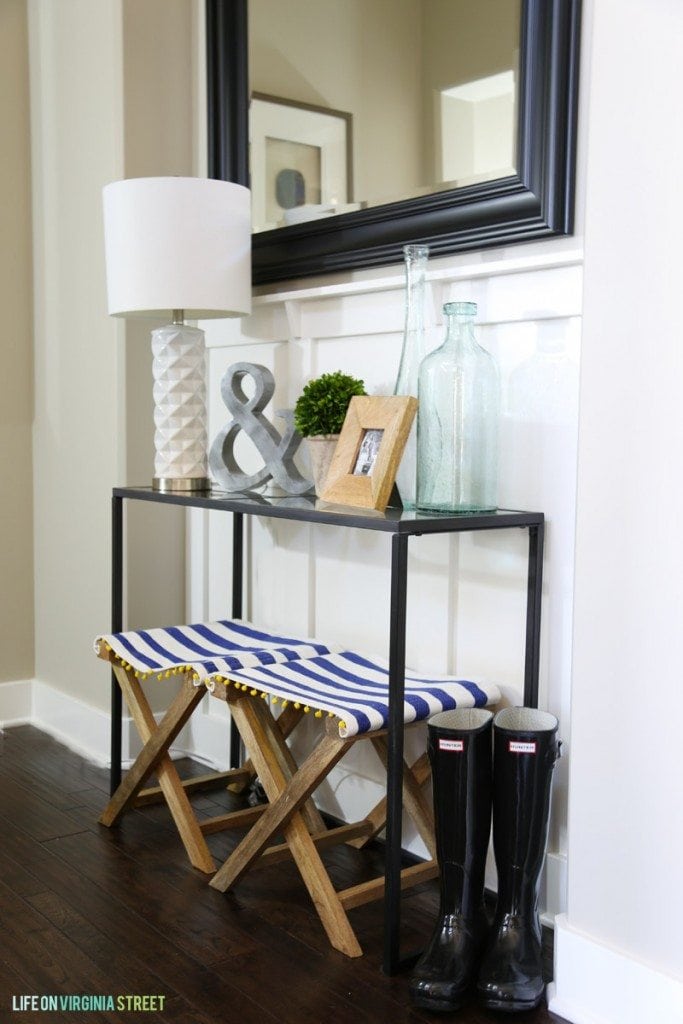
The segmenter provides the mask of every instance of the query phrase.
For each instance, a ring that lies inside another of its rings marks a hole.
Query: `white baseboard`
[[[88,704],[40,680],[33,679],[0,684],[0,729],[29,724],[47,733],[81,756],[101,766],[108,766],[110,759],[110,713]],[[173,759],[191,755],[222,771],[228,767],[229,752],[227,723],[218,716],[203,714],[199,711],[184,728],[170,752]],[[122,759],[124,766],[132,762],[139,752],[142,745],[131,718],[125,714],[122,720]],[[163,716],[156,714],[157,721]]]
[[[548,987],[548,1009],[575,1024],[643,1024],[650,1021],[659,1024],[683,1024],[683,982],[659,971],[615,949],[572,927],[564,913],[555,920],[555,944],[554,983]]]
[[[52,736],[73,751],[101,766],[109,764],[110,734],[110,717],[108,713],[38,680],[32,680],[32,709],[31,724]],[[123,729],[122,750],[127,746],[128,728]],[[123,757],[129,756],[126,750]]]

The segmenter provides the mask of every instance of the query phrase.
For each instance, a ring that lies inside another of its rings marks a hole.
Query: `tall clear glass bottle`
[[[405,323],[403,344],[398,374],[394,390],[395,395],[418,397],[418,379],[419,369],[426,352],[424,313],[425,279],[430,247],[422,245],[408,245],[403,248],[405,263],[406,290],[405,295]],[[405,509],[415,508],[416,502],[417,439],[416,432],[417,426],[413,423],[396,478],[396,483]]]
[[[441,512],[460,512],[494,510],[497,506],[498,452],[498,433],[500,394],[498,369],[492,355],[477,343],[474,332],[474,319],[478,306],[472,302],[452,302],[443,306],[447,322],[446,339],[442,345],[423,361],[419,375],[419,404],[417,421],[417,504],[420,509]]]

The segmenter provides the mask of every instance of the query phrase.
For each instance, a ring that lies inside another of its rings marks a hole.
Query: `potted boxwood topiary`
[[[338,371],[321,375],[321,376],[308,382],[305,386],[295,405],[294,414],[295,425],[300,434],[307,439],[316,493],[321,492],[351,398],[357,395],[366,395],[364,381]]]

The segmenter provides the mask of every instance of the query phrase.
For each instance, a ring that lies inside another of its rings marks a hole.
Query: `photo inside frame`
[[[370,428],[363,431],[360,445],[353,469],[353,475],[369,476],[373,472],[384,433],[383,429]]]

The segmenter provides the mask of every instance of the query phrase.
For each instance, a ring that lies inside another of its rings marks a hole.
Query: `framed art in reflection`
[[[348,210],[352,201],[352,118],[350,114],[254,92],[250,105],[250,163],[253,231],[262,231],[330,216]]]

